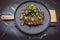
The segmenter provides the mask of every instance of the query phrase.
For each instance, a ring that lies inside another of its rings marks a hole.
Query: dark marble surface
[[[58,18],[57,26],[53,27],[52,25],[52,27],[48,27],[48,29],[40,36],[29,36],[22,34],[24,33],[19,32],[19,31],[15,26],[14,21],[1,21],[0,19],[0,40],[60,40],[60,0],[37,0],[45,4],[48,8],[49,9],[55,9],[57,14],[57,20]],[[27,0],[0,0],[0,16],[2,14],[14,15],[14,12],[17,7],[21,2],[25,1]],[[11,13],[12,13],[13,14],[11,14]]]

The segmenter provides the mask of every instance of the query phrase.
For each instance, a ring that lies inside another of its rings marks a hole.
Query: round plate
[[[30,34],[37,34],[43,32],[48,26],[50,18],[49,12],[46,6],[43,4],[39,2],[35,1],[29,1],[25,2],[19,5],[16,10],[15,13],[15,22],[17,26],[19,29],[20,30],[25,33]],[[30,3],[34,4],[40,9],[42,9],[40,10],[44,12],[44,20],[43,25],[41,25],[30,27],[27,25],[21,25],[21,21],[20,18],[22,14],[22,10],[25,9],[27,4],[29,4]]]

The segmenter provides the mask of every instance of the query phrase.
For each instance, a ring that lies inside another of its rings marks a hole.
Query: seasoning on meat
[[[28,4],[24,10],[23,10],[22,14],[23,14],[22,18],[21,18],[24,23],[25,24],[32,25],[43,24],[44,18],[44,13],[34,4]]]

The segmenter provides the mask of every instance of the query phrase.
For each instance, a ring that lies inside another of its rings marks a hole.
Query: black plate
[[[24,2],[18,6],[15,12],[15,22],[17,26],[17,28],[20,28],[18,29],[25,33],[30,34],[37,34],[43,32],[45,29],[46,31],[46,27],[47,28],[50,21],[50,17],[49,12],[46,6],[40,2],[34,1],[26,1],[28,2]],[[23,25],[22,27],[20,17],[22,14],[22,9],[25,9],[26,5],[30,3],[32,3],[37,5],[39,9],[42,9],[40,10],[44,12],[44,20],[43,25],[39,25],[35,27],[30,27],[27,25]]]

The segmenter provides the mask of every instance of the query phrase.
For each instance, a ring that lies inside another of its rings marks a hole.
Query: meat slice
[[[24,24],[33,25],[43,24],[44,18],[44,13],[43,12],[39,12],[41,13],[37,16],[29,16],[23,15],[22,19],[24,22]]]

